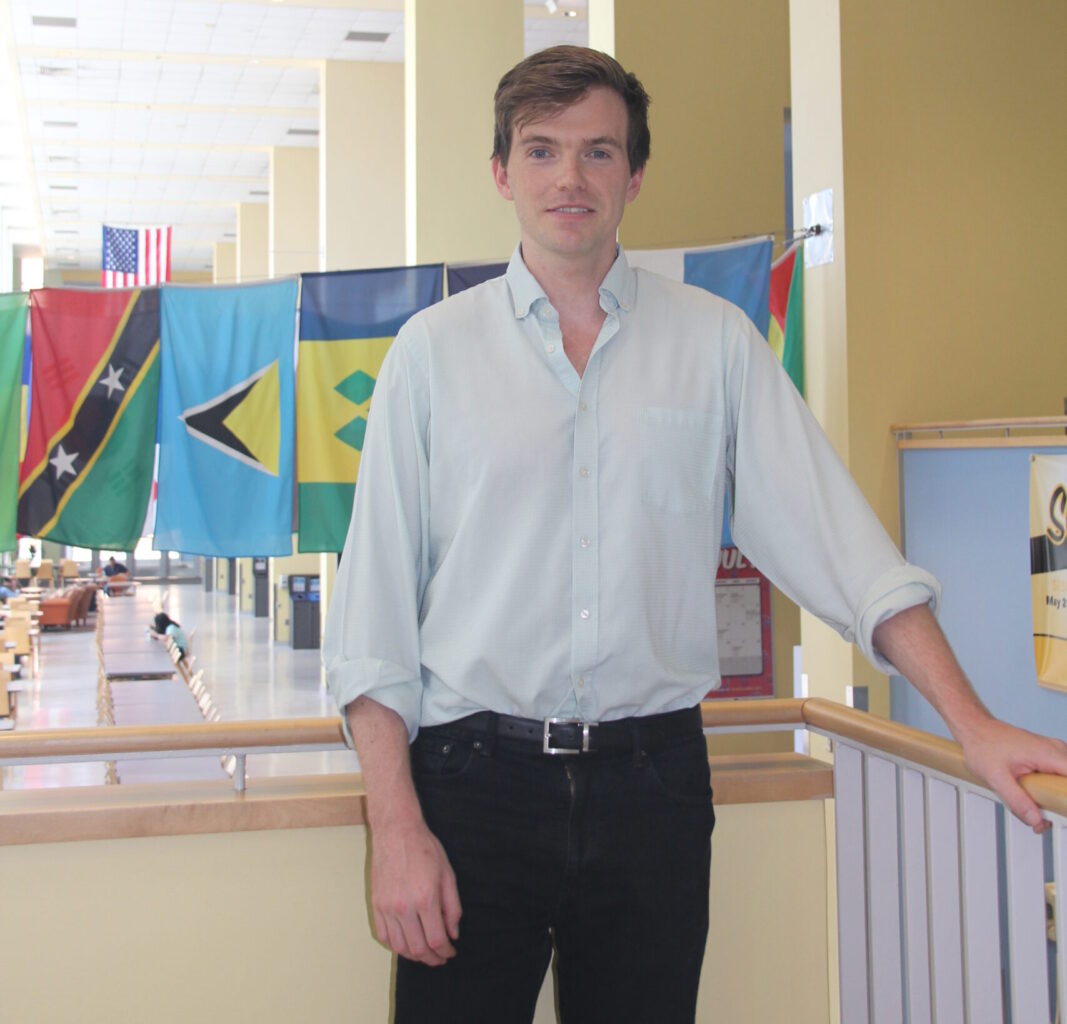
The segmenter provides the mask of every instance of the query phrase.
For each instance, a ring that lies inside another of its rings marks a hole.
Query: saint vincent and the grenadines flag
[[[16,548],[16,514],[23,415],[22,378],[29,296],[24,293],[0,294],[0,550],[11,551]]]
[[[403,323],[417,311],[442,299],[443,265],[437,264],[415,267],[302,275],[298,387],[297,457],[299,505],[298,547],[301,552],[341,551],[347,531],[372,393],[386,352]]]
[[[160,447],[158,501],[154,543],[157,550],[176,550],[212,556],[287,555],[291,553],[294,413],[294,350],[298,281],[294,278],[253,285],[164,288],[161,311]]]
[[[47,288],[31,292],[33,352],[31,412],[25,457],[20,476],[17,521],[19,533],[84,547],[132,550],[140,535],[151,487],[158,404],[159,360],[159,289],[96,292]]]

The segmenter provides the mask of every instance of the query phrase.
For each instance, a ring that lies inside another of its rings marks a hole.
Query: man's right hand
[[[452,943],[458,939],[461,908],[455,876],[442,845],[426,825],[411,776],[407,727],[399,715],[365,695],[348,704],[345,711],[362,769],[371,841],[371,895],[377,939],[399,955],[432,966],[440,966],[457,953]]]
[[[459,938],[459,923],[462,911],[454,873],[441,844],[422,820],[408,824],[388,826],[371,830],[371,889],[375,926],[379,941],[401,956],[432,966],[441,966],[457,952],[452,942]]]

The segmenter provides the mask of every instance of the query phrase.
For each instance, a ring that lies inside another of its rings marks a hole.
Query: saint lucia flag
[[[372,393],[386,353],[400,327],[415,312],[442,299],[443,266],[439,264],[408,268],[309,274],[302,275],[297,414],[297,452],[299,503],[299,551],[341,551],[347,530]]]
[[[261,284],[225,287],[164,287],[162,306],[159,490],[155,534],[155,548],[216,556],[286,555],[291,554],[294,409],[294,338],[298,284],[295,278]]]
[[[699,286],[739,306],[753,322],[763,336],[767,337],[769,321],[769,297],[773,240],[769,237],[745,242],[685,252],[684,260],[684,282]]]
[[[132,550],[140,537],[151,487],[158,406],[159,356],[159,289],[95,291],[47,288],[31,292],[32,350],[31,414],[19,488],[18,532],[82,547]]]

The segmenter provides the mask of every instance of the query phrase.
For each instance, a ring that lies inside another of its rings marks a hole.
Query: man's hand
[[[365,696],[347,705],[346,716],[361,764],[367,801],[367,816],[371,839],[371,893],[377,939],[399,955],[432,966],[440,966],[456,953],[453,943],[459,936],[459,922],[462,912],[455,876],[443,847],[425,823],[411,777],[407,726],[397,713]]]
[[[1043,817],[1041,809],[1017,781],[1020,777],[1035,772],[1040,772],[1067,776],[1067,743],[1013,727],[989,716],[962,738],[961,743],[968,766],[975,774],[984,779],[1016,816],[1032,827],[1035,833],[1042,833],[1050,827],[1050,822]]]
[[[879,624],[874,633],[874,645],[932,704],[962,747],[968,767],[992,788],[1011,811],[1039,834],[1050,826],[1039,807],[1018,783],[1019,778],[1035,771],[1067,776],[1067,744],[1013,727],[992,717],[975,694],[934,617],[926,606],[917,606],[903,611]]]
[[[458,939],[461,908],[455,877],[441,844],[421,820],[404,826],[372,829],[371,878],[372,902],[376,930],[379,941],[401,956],[433,966],[440,966],[456,954],[451,940]]]

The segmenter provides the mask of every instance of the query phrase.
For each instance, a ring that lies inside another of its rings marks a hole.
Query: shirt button
[[[586,402],[583,400],[579,402],[579,407],[581,411],[587,411],[588,407]]]
[[[580,547],[584,548],[588,548],[590,544],[589,537],[582,536],[579,541]]]
[[[588,478],[590,474],[588,467],[582,466],[579,471],[579,475],[584,478]]]
[[[546,346],[546,350],[549,354],[553,354],[556,350],[556,346],[554,344],[550,344]]]
[[[584,677],[579,677],[577,680],[576,685],[578,688],[582,688],[585,682]]]
[[[583,609],[579,613],[579,617],[583,620],[588,620],[590,617],[590,613],[589,609]]]

